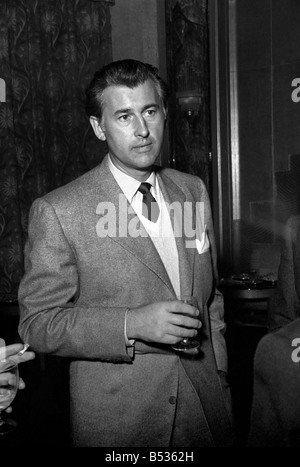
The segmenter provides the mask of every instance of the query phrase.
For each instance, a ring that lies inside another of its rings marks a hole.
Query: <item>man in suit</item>
[[[253,398],[249,439],[249,446],[289,447],[294,446],[300,446],[300,409],[299,398],[300,376],[300,216],[295,215],[289,218],[285,226],[284,231],[277,286],[276,286],[269,310],[269,333],[262,338],[257,347],[254,360],[254,377]]]
[[[7,358],[11,359],[19,365],[22,363],[35,359],[35,353],[31,351],[26,351],[26,347],[22,343],[18,343],[7,345],[5,345],[5,341],[0,337],[0,370],[4,368],[4,363]],[[25,389],[25,382],[20,376],[18,384],[18,389]],[[7,413],[11,413],[12,409],[10,405],[6,410]],[[4,376],[4,372],[0,377],[0,378]]]
[[[101,446],[112,447],[227,446],[232,444],[232,421],[226,381],[227,359],[224,337],[223,300],[216,287],[216,252],[209,198],[202,180],[195,176],[156,166],[155,161],[161,152],[167,111],[166,87],[153,66],[133,60],[124,60],[111,63],[96,73],[87,91],[87,113],[96,136],[107,143],[109,152],[100,165],[76,180],[35,201],[31,209],[28,240],[25,251],[25,274],[19,289],[20,316],[19,333],[38,352],[49,353],[70,358],[70,394],[72,438],[74,446]],[[200,350],[190,355],[173,350],[172,346],[184,338],[198,335]],[[176,297],[191,293],[197,298],[198,308],[182,303]],[[144,209],[150,195],[152,199],[153,213]]]
[[[299,397],[300,379],[300,318],[271,333],[264,336],[259,343],[256,352],[254,362],[254,388],[250,427],[249,442],[249,447],[300,447],[300,401]]]
[[[284,228],[280,262],[278,272],[278,280],[269,309],[268,321],[269,331],[272,332],[291,322],[300,316],[300,215],[293,215],[288,220]]]

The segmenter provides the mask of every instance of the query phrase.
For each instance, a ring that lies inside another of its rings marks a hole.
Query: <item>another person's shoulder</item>
[[[273,335],[276,339],[280,340],[285,340],[289,343],[290,343],[295,339],[299,338],[300,340],[300,318],[298,318],[293,321],[288,324],[287,324],[278,330],[273,333]],[[272,335],[272,333],[269,334]]]
[[[275,331],[269,333],[262,337],[257,346],[255,354],[255,367],[267,364],[271,361],[273,361],[275,366],[280,361],[285,361],[286,366],[292,365],[292,353],[298,341],[298,338],[300,343],[300,317],[292,322]]]

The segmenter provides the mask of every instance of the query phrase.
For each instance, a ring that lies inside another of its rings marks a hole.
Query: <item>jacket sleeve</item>
[[[279,392],[278,377],[280,370],[278,373],[278,359],[274,359],[275,340],[274,336],[269,334],[262,338],[257,347],[254,360],[254,372],[253,395],[252,405],[251,409],[250,426],[248,442],[249,447],[270,447],[281,446],[282,438],[281,422],[278,409],[279,409],[276,391],[277,386]],[[276,347],[276,353],[278,352]]]
[[[217,253],[210,201],[207,190],[203,183],[202,191],[203,189],[203,197],[205,208],[205,223],[207,227],[207,232],[209,237],[213,274],[213,285],[211,297],[208,305],[209,307],[209,313],[211,330],[212,342],[218,370],[227,373],[228,369],[228,361],[226,341],[224,336],[226,329],[226,324],[224,318],[224,301],[222,293],[217,289],[219,278],[217,266]]]
[[[299,231],[300,223],[300,216],[292,216],[287,222],[284,229],[280,262],[278,272],[278,280],[270,306],[268,318],[269,330],[271,332],[276,330],[296,319],[300,314],[300,304],[296,289],[295,272],[295,267],[294,260],[296,260],[295,255],[297,244],[297,232],[300,241]]]
[[[20,284],[18,297],[20,310],[19,333],[24,342],[28,342],[34,351],[73,358],[91,359],[132,362],[127,352],[124,335],[124,327],[126,308],[104,307],[83,303],[78,306],[79,286],[79,272],[76,260],[76,254],[67,239],[54,208],[46,199],[40,198],[33,203],[29,218],[28,238],[25,248],[25,273]]]
[[[226,324],[224,320],[224,301],[223,296],[219,290],[215,287],[213,294],[213,298],[209,306],[209,311],[211,327],[212,342],[216,360],[218,370],[227,373],[228,369],[228,365],[227,348],[225,339],[224,335],[226,330]]]
[[[249,440],[249,447],[300,447],[300,425],[299,385],[300,379],[299,366],[299,349],[300,319],[297,319],[273,333],[269,333],[262,338],[258,344],[254,359],[254,378],[252,407],[250,421]]]

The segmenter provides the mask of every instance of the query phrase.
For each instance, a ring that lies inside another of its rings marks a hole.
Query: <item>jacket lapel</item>
[[[116,234],[109,234],[110,238],[121,246],[126,249],[157,275],[171,291],[175,296],[175,293],[169,277],[160,257],[151,239],[148,235],[142,224],[130,206],[118,184],[111,173],[108,164],[108,157],[106,156],[100,166],[97,175],[97,195],[99,200],[111,203],[115,210]],[[178,251],[179,261],[180,282],[181,294],[193,294],[193,288],[195,252],[195,248],[186,248],[186,241],[191,239],[186,237],[183,221],[184,205],[186,201],[186,196],[177,184],[174,183],[166,174],[163,168],[157,167],[157,176],[159,184],[166,202],[170,205],[174,204],[181,212],[182,216],[176,216],[176,209],[170,209],[171,222],[177,233],[175,238]],[[138,233],[134,238],[130,233],[133,227],[134,233]],[[194,225],[195,213],[192,213],[193,220],[191,225]]]
[[[160,257],[152,241],[135,213],[130,206],[124,194],[110,171],[108,164],[108,157],[106,156],[101,164],[98,176],[98,188],[97,192],[98,198],[101,202],[111,203],[111,207],[115,209],[116,236],[113,232],[108,234],[112,241],[116,242],[121,246],[126,249],[147,267],[157,275],[175,296],[175,293],[169,277]],[[133,238],[132,231],[135,236]]]
[[[181,295],[185,294],[189,295],[193,295],[193,288],[195,252],[195,248],[187,248],[186,237],[184,226],[184,205],[186,201],[186,197],[182,190],[166,175],[163,169],[157,173],[158,181],[166,202],[170,205],[174,204],[177,208],[170,210],[171,221],[176,234],[175,238],[178,252],[179,260],[180,283]],[[195,216],[193,211],[192,215],[193,217],[192,224],[193,224]],[[179,216],[175,214],[178,210],[179,208]]]

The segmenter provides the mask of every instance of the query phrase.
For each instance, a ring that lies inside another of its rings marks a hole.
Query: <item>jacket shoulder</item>
[[[162,178],[167,177],[173,182],[185,191],[186,190],[191,191],[195,190],[199,191],[207,191],[206,186],[203,180],[199,176],[187,173],[170,168],[160,168],[159,173]]]
[[[55,189],[44,195],[41,199],[54,205],[63,201],[74,201],[79,198],[85,197],[95,186],[95,182],[97,184],[99,165],[70,182]]]
[[[294,339],[300,339],[300,317],[290,323],[275,331],[269,333],[262,337],[257,346],[255,356],[255,363],[259,364],[264,361],[267,364],[270,358],[274,361],[284,359],[286,359],[286,364],[290,359],[293,348],[293,343]]]

